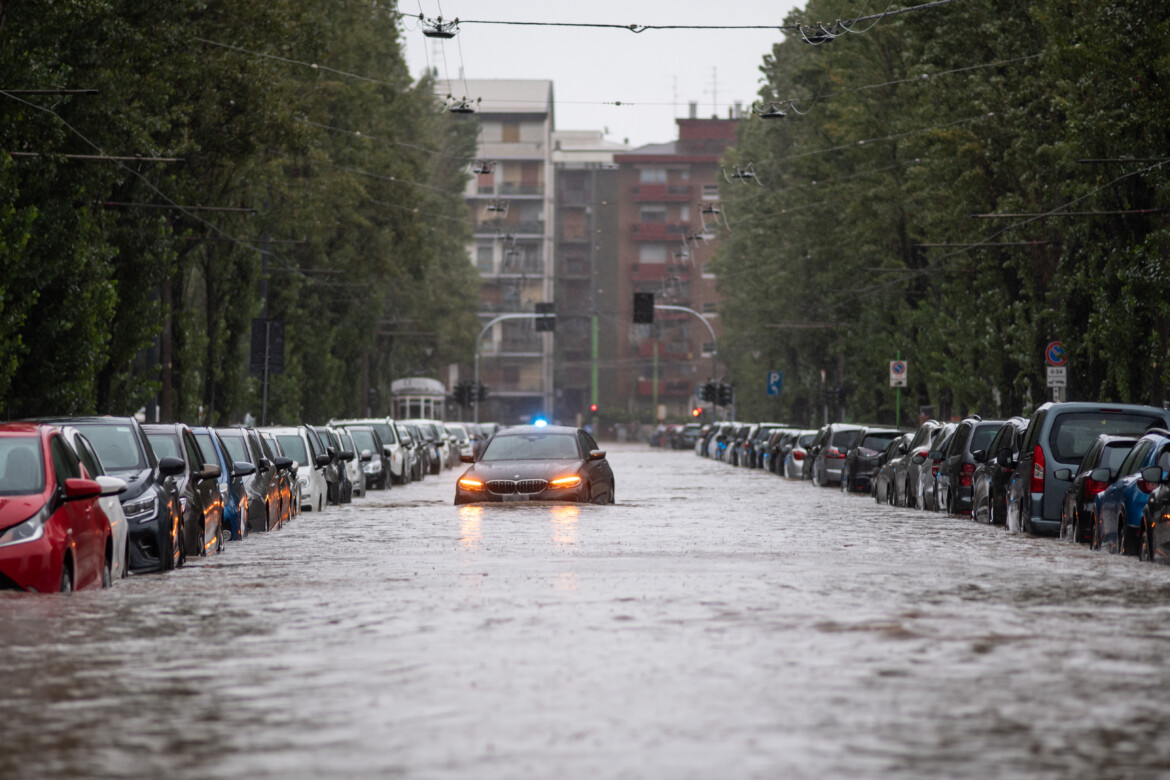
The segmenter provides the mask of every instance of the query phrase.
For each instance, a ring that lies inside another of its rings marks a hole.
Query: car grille
[[[528,494],[540,493],[547,488],[547,480],[537,479],[527,479],[525,480],[491,480],[486,483],[487,490],[495,495]]]

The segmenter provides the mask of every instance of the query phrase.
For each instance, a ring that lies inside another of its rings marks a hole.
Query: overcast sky
[[[461,71],[470,79],[517,78],[553,80],[557,129],[608,129],[607,138],[637,146],[675,139],[675,117],[686,116],[688,101],[699,102],[699,117],[727,116],[728,107],[739,99],[746,110],[759,92],[761,60],[782,37],[779,30],[723,31],[647,30],[639,34],[624,30],[509,26],[470,24],[463,26],[456,38],[437,43],[423,35],[416,19],[404,19],[404,41],[410,69],[416,76],[430,66],[438,68],[442,84],[449,76],[451,92],[459,99],[467,92],[459,81]],[[400,0],[399,10],[434,17],[449,19],[635,24],[721,24],[780,25],[791,9],[804,5],[790,0],[769,3],[762,0],[592,0],[588,4],[551,0]],[[636,105],[605,105],[617,101]]]

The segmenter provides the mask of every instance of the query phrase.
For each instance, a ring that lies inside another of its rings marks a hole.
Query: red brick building
[[[709,330],[695,315],[680,311],[656,311],[654,324],[633,324],[633,292],[653,292],[656,304],[678,305],[698,312],[719,337],[718,296],[715,277],[708,266],[720,231],[722,212],[718,184],[724,179],[720,163],[724,151],[735,143],[736,119],[678,119],[678,141],[645,146],[613,157],[619,169],[617,264],[618,273],[619,333],[613,391],[630,412],[643,420],[658,419],[663,411],[669,420],[690,415],[697,385],[711,377],[713,346]]]

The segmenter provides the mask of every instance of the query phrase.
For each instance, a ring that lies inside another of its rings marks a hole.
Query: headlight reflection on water
[[[466,505],[459,508],[460,535],[460,544],[467,549],[477,547],[482,540],[482,525],[483,507],[475,505]]]

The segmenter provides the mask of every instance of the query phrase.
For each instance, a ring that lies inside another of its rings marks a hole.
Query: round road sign
[[[1064,366],[1067,361],[1064,347],[1062,341],[1053,341],[1048,344],[1045,351],[1045,357],[1048,365],[1056,367]]]

